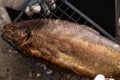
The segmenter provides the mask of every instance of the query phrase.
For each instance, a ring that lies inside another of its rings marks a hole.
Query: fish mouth
[[[30,33],[25,33],[24,35],[20,35],[20,36],[15,34],[14,32],[7,30],[3,32],[2,36],[6,38],[8,40],[17,45],[20,45],[26,41],[30,38]]]
[[[3,32],[2,36],[6,38],[7,39],[12,41],[12,38],[8,35],[9,33],[9,31],[4,31],[6,32]]]

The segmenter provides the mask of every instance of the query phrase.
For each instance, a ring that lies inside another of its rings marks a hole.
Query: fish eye
[[[13,28],[13,30],[19,29],[20,30],[24,29],[26,27],[22,25],[14,25]]]

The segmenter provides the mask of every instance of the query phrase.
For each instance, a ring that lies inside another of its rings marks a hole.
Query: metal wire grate
[[[116,42],[119,43],[117,40],[104,30],[98,25],[88,17],[85,15],[79,10],[72,5],[69,1],[65,0],[56,0],[55,3],[56,1],[57,8],[53,11],[51,11],[51,15],[49,17],[44,15],[45,13],[46,12],[41,12],[37,14],[31,15],[33,16],[27,15],[24,13],[24,7],[27,7],[25,6],[24,5],[23,9],[14,20],[15,22],[20,21],[22,21],[30,19],[39,18],[39,19],[44,18],[51,18],[62,19],[67,20],[80,24],[84,24],[90,26],[90,27],[95,29],[103,35]],[[60,69],[56,66],[52,65],[52,64],[39,59],[39,60],[32,57],[30,57],[26,55],[22,54],[31,64],[35,65],[35,67],[39,69],[43,74],[47,76],[49,80],[93,80],[89,78],[85,78],[81,76],[74,73],[69,72],[65,72],[65,71]],[[3,37],[4,40],[8,42],[11,46],[17,50],[18,52],[23,53],[21,50],[8,40],[7,40]],[[36,22],[35,25],[37,24]]]
[[[119,43],[120,45],[120,42],[117,40],[111,35],[103,29],[97,24],[84,14],[79,10],[72,5],[68,0],[56,0],[55,2],[57,6],[57,8],[53,11],[51,11],[51,15],[49,17],[44,15],[47,11],[43,13],[44,12],[42,12],[38,14],[32,15],[32,16],[24,14],[24,6],[22,12],[14,19],[15,23],[17,21],[21,21],[29,19],[40,18],[40,19],[43,18],[47,18],[45,17],[50,18],[62,19],[71,21],[76,23],[88,25],[88,26],[93,28],[97,30],[98,32],[107,37],[113,41]],[[26,4],[25,8],[27,6]]]

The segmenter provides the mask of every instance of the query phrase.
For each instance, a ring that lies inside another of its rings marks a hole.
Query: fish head
[[[11,23],[9,24],[4,26],[5,32],[3,34],[4,37],[16,44],[20,44],[28,39],[28,35],[29,33],[28,29],[26,25],[19,23],[21,24],[17,23]]]

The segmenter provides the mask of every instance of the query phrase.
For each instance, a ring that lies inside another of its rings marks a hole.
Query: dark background
[[[115,0],[69,0],[72,4],[80,10],[94,21],[99,25],[109,32],[111,34],[114,36],[115,34]]]

